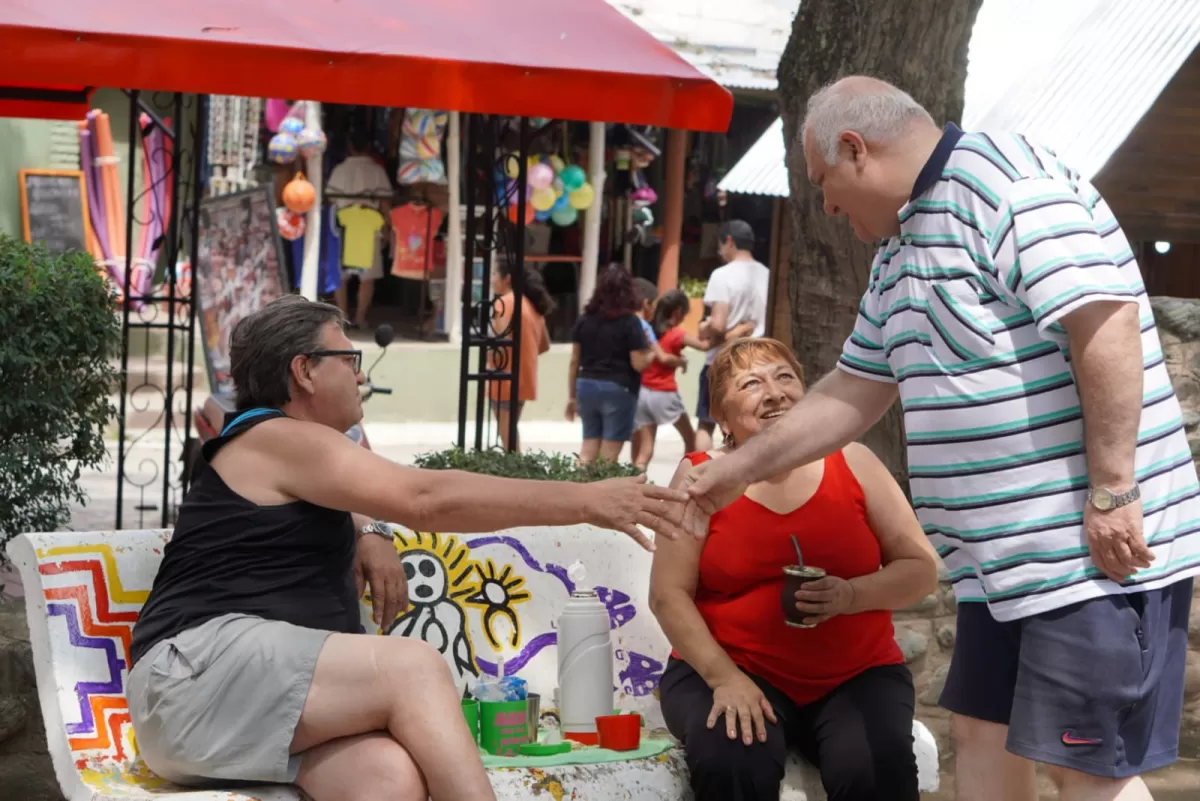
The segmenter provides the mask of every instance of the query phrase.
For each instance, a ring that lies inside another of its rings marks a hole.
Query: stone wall
[[[5,597],[0,593],[0,787],[4,798],[25,801],[59,801],[62,797],[55,779],[46,741],[38,699],[23,599]]]

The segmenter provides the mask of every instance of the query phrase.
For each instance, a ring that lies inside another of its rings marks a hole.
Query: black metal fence
[[[198,197],[201,180],[201,149],[206,145],[204,99],[194,95],[129,91],[128,156],[125,276],[133,276],[135,261],[133,241],[135,219],[142,226],[157,221],[162,231],[155,277],[141,294],[128,277],[122,312],[121,382],[118,413],[116,529],[125,527],[126,493],[133,495],[136,526],[170,526],[189,480],[180,457],[190,436],[194,362],[193,351],[196,313],[191,281],[177,269],[183,253],[193,271],[197,258]],[[169,211],[155,202],[144,202],[153,187],[136,193],[135,166],[142,163],[142,137],[156,127],[164,133],[166,172],[156,180],[168,182]],[[138,433],[126,439],[132,427]],[[136,429],[129,424],[136,417]]]
[[[531,137],[528,120],[484,115],[470,115],[465,117],[465,196],[466,213],[462,307],[462,331],[457,446],[468,448],[467,428],[474,386],[474,449],[495,445],[499,418],[495,408],[506,397],[512,412],[507,417],[509,429],[505,438],[510,449],[516,448],[519,397],[526,219],[528,152]],[[503,310],[500,299],[492,297],[490,276],[494,266],[504,259],[512,279],[513,309]],[[481,265],[482,291],[478,300],[472,296],[477,259]],[[496,320],[505,315],[509,323],[497,331]],[[516,163],[516,177],[508,178],[513,159]]]

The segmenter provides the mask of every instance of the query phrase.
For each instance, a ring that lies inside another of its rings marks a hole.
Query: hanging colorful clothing
[[[394,237],[392,276],[423,281],[427,274],[431,277],[435,276],[434,251],[431,246],[433,240],[441,225],[444,213],[435,207],[415,204],[407,204],[393,210],[390,214]]]
[[[449,120],[449,112],[411,108],[405,111],[399,150],[399,166],[397,170],[397,181],[401,184],[411,184],[425,182],[443,184],[447,182],[446,168],[441,158],[442,137]]]
[[[318,294],[324,296],[333,294],[341,285],[341,235],[339,226],[332,205],[323,206],[321,218],[319,251]],[[304,244],[308,231],[304,235],[291,242],[295,267],[295,286],[299,286],[301,282]]]
[[[368,271],[373,268],[378,253],[377,236],[385,224],[384,216],[376,209],[362,206],[354,206],[337,211],[337,220],[343,229],[342,268]]]

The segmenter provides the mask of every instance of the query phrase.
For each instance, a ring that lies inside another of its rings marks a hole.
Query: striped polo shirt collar
[[[923,194],[934,186],[940,178],[954,149],[963,135],[963,131],[953,122],[948,122],[944,128],[942,136],[934,150],[916,178],[910,198],[910,202],[914,201]]]

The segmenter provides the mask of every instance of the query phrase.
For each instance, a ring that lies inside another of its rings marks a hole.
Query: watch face
[[[1102,511],[1110,510],[1114,504],[1114,499],[1112,494],[1109,490],[1102,488],[1096,488],[1092,490],[1092,505],[1096,508]]]

